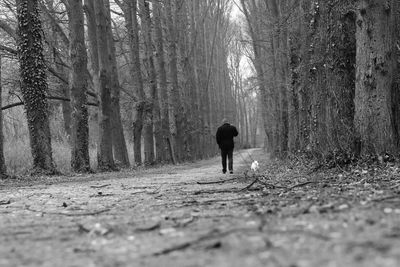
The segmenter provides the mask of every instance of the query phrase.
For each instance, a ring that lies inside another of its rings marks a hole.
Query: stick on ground
[[[97,215],[106,212],[111,210],[109,209],[104,209],[91,212],[70,213],[66,212],[51,212],[40,210],[31,209],[30,207],[26,207],[26,210],[33,212],[36,212],[46,214],[56,215],[73,216],[88,216]]]
[[[204,185],[212,184],[216,184],[225,183],[226,182],[235,180],[239,178],[240,177],[236,177],[234,178],[223,180],[218,181],[206,182],[197,182],[197,184]]]

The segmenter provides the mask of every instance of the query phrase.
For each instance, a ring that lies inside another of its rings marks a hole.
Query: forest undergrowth
[[[5,157],[5,162],[8,172],[11,177],[29,175],[32,170],[32,158],[30,149],[29,144],[29,140],[25,139],[17,139],[5,143],[4,149]],[[52,142],[53,154],[54,160],[58,170],[65,175],[72,175],[71,166],[71,150],[70,145],[66,139],[64,140],[57,140]],[[96,147],[92,145],[89,149],[91,165],[94,170],[97,168],[97,154]],[[133,161],[133,151],[128,150],[128,155],[132,163]],[[132,147],[132,144],[128,144],[128,146]]]
[[[299,200],[307,204],[298,211],[299,214],[316,213],[324,213],[328,211],[337,211],[355,208],[367,208],[375,205],[385,213],[391,213],[400,214],[400,209],[397,204],[400,200],[400,162],[393,157],[366,157],[361,159],[348,161],[348,164],[335,164],[327,160],[323,162],[296,156],[284,160],[280,159],[262,160],[261,164],[262,168],[255,173],[248,172],[246,175],[253,178],[247,189],[255,188],[263,191],[266,196],[274,195],[283,200],[280,204],[284,206],[296,205]]]

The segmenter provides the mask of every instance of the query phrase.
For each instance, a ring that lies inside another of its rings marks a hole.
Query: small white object
[[[350,207],[346,204],[343,204],[339,206],[338,209],[339,210],[344,210],[349,208]]]
[[[253,161],[253,163],[251,165],[251,170],[255,172],[256,171],[259,169],[259,163],[257,161]]]
[[[384,213],[389,214],[393,212],[393,209],[391,208],[385,208],[384,211]]]

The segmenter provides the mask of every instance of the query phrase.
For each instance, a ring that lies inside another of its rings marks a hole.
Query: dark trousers
[[[225,173],[227,169],[226,167],[227,164],[226,161],[228,157],[228,165],[229,171],[233,171],[233,149],[225,150],[221,149],[221,155],[223,171]]]

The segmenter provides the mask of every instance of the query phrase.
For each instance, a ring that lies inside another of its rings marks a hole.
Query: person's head
[[[225,117],[222,121],[222,124],[226,124],[229,123],[227,119]]]

